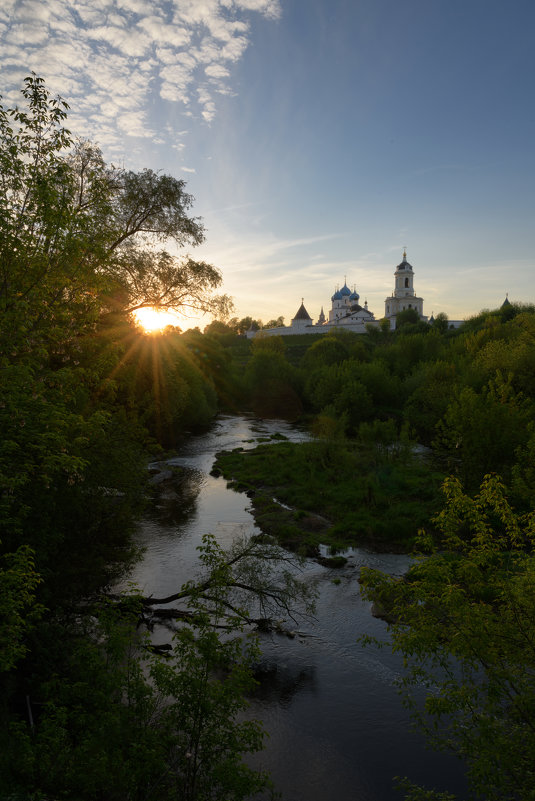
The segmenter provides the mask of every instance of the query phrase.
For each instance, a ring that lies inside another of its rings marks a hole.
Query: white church
[[[262,329],[261,336],[309,334],[326,333],[334,328],[340,328],[356,333],[366,333],[368,325],[379,326],[379,322],[368,308],[366,299],[363,307],[359,303],[360,297],[355,288],[351,291],[345,280],[343,287],[335,291],[331,298],[331,308],[327,319],[322,308],[316,324],[311,318],[304,305],[304,298],[290,325],[267,329]],[[391,329],[395,329],[397,313],[408,309],[415,309],[422,321],[428,320],[423,313],[423,299],[415,294],[413,282],[414,278],[413,268],[407,260],[404,250],[402,262],[395,268],[395,286],[392,295],[386,298],[384,318],[389,319]],[[259,332],[247,331],[247,337],[252,338]]]

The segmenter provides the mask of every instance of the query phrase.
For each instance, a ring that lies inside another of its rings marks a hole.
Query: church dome
[[[360,297],[358,293],[355,291],[353,292],[352,292],[349,299],[351,300],[349,301],[358,301]]]
[[[344,285],[340,291],[340,295],[343,297],[348,297],[352,295],[351,291],[344,282]]]
[[[337,300],[341,300],[343,297],[343,296],[340,290],[337,290],[334,294],[331,299],[333,301]]]

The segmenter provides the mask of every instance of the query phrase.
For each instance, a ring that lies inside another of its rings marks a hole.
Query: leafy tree
[[[394,334],[394,341],[377,345],[374,355],[375,359],[380,359],[388,366],[391,373],[405,378],[422,362],[438,359],[443,348],[442,342],[440,337],[429,335],[429,327],[425,324],[426,328],[425,333],[416,331],[410,326],[406,326],[400,331]]]
[[[439,312],[434,320],[433,326],[433,330],[439,332],[437,333],[443,334],[447,332],[448,328],[448,316],[443,312]]]
[[[264,328],[275,328],[284,326],[284,315],[283,317],[282,315],[277,318],[271,320],[264,324]]]
[[[298,372],[285,358],[283,354],[260,347],[256,349],[246,368],[245,375],[245,380],[253,410],[261,417],[281,417],[285,419],[296,419],[302,414],[302,403],[300,397],[300,376]]]
[[[26,687],[28,695],[27,708],[34,711],[33,727],[26,725],[22,715],[15,715],[0,731],[0,794],[4,797],[75,797],[83,801],[103,797],[118,801],[137,799],[148,801],[244,799],[271,786],[265,774],[245,766],[242,755],[261,749],[263,734],[258,722],[239,719],[246,706],[245,692],[253,686],[251,667],[257,656],[256,640],[243,627],[266,619],[257,615],[294,615],[300,600],[309,612],[315,593],[295,576],[295,561],[270,542],[239,542],[227,554],[212,537],[206,537],[200,550],[201,574],[167,599],[143,598],[137,593],[98,599],[79,610],[77,622],[57,618],[41,624],[39,662],[35,663]],[[163,621],[175,628],[173,643],[159,649],[141,635],[135,624]],[[59,637],[63,647],[53,647]]]
[[[410,393],[404,406],[404,417],[416,432],[421,442],[430,445],[435,435],[436,426],[446,413],[449,405],[454,398],[458,382],[460,378],[456,370],[455,365],[444,361],[436,361],[423,363],[419,369],[414,371],[405,382],[405,392]]]
[[[63,124],[68,112],[66,103],[50,96],[42,79],[34,75],[26,79],[22,94],[27,108],[0,109],[0,159],[2,187],[0,202],[0,304],[6,336],[12,328],[27,338],[47,326],[49,337],[59,325],[63,339],[67,334],[66,327],[88,323],[88,314],[98,313],[107,305],[127,312],[145,306],[179,309],[185,306],[228,312],[228,298],[215,299],[210,293],[222,283],[217,269],[188,257],[181,263],[154,245],[167,242],[180,246],[201,243],[204,231],[199,221],[187,215],[192,203],[183,181],[147,170],[137,173],[106,166],[97,147],[83,142],[75,143]]]
[[[402,398],[401,383],[396,375],[392,375],[388,369],[387,365],[376,358],[373,362],[362,364],[355,370],[359,380],[365,386],[373,401],[374,406],[377,411],[384,410],[392,410],[399,406]]]
[[[172,767],[172,774],[164,782],[163,792],[169,797],[189,801],[220,801],[246,799],[270,786],[267,774],[254,771],[243,762],[243,754],[259,751],[262,747],[263,732],[258,721],[238,721],[237,716],[247,705],[244,694],[254,686],[250,667],[254,658],[258,658],[258,651],[253,644],[235,637],[222,642],[211,624],[197,615],[195,631],[184,629],[176,635],[173,652],[173,662],[159,660],[153,664],[151,675],[159,692],[170,699],[161,720],[168,740],[168,760]],[[226,672],[223,680],[216,674],[222,670]]]
[[[257,331],[262,328],[262,324],[261,320],[255,320],[250,316],[246,316],[240,320],[236,317],[231,318],[228,322],[228,325],[232,330],[241,335],[245,334],[248,330]]]
[[[452,750],[466,761],[473,790],[489,801],[515,801],[534,797],[535,710],[533,688],[535,661],[532,624],[535,617],[535,512],[518,516],[508,502],[505,488],[498,477],[487,475],[474,499],[464,493],[459,480],[450,477],[444,484],[445,507],[433,521],[440,533],[436,542],[422,532],[420,546],[431,554],[421,557],[402,580],[367,569],[361,572],[366,595],[382,605],[391,620],[392,647],[403,655],[407,671],[400,683],[415,716],[435,746]],[[421,709],[412,692],[424,686],[428,695]]]
[[[251,343],[251,347],[253,354],[260,350],[264,350],[284,355],[286,348],[283,336],[272,336],[266,335],[262,336],[262,331],[257,333]]]
[[[68,105],[50,95],[42,79],[33,75],[25,80],[22,108],[0,108],[0,340],[3,348],[0,358],[0,534],[5,550],[13,553],[21,542],[33,546],[37,572],[43,575],[42,592],[68,568],[75,554],[84,553],[87,578],[92,570],[96,584],[103,578],[103,565],[114,562],[128,540],[129,522],[142,482],[142,446],[147,437],[140,425],[149,423],[155,435],[169,438],[180,413],[183,425],[207,421],[216,409],[215,390],[191,361],[182,364],[181,374],[163,357],[150,376],[143,400],[117,387],[144,338],[135,337],[125,315],[139,305],[222,307],[211,291],[222,281],[218,270],[188,257],[181,263],[155,246],[170,242],[179,246],[203,241],[202,224],[188,214],[192,201],[182,181],[147,171],[135,173],[107,166],[96,146],[74,140],[64,126]],[[69,585],[64,576],[56,582],[58,590]],[[122,462],[112,446],[121,441]],[[79,593],[88,590],[86,582],[79,580]]]
[[[32,625],[39,617],[43,610],[35,603],[35,589],[42,580],[36,572],[32,552],[27,546],[20,546],[15,553],[4,555],[3,560],[6,566],[0,569],[0,673],[12,669],[27,651],[25,636]]]
[[[396,315],[396,331],[402,328],[406,325],[415,324],[419,322],[420,318],[417,310],[412,308],[407,309],[403,310]]]
[[[339,420],[344,420],[348,431],[356,431],[361,422],[370,418],[374,410],[372,397],[364,382],[360,380],[360,368],[358,363],[351,360],[346,360],[340,364],[335,364],[312,371],[307,377],[305,387],[307,398],[315,411],[325,410],[327,406],[331,407],[331,412],[335,413]],[[366,364],[362,368],[372,367]]]
[[[150,608],[141,598],[104,602],[102,590],[135,554],[129,535],[143,498],[148,433],[167,443],[185,426],[207,422],[217,409],[216,378],[225,368],[222,350],[211,338],[168,331],[158,339],[137,333],[127,314],[143,304],[173,307],[191,304],[227,313],[226,302],[212,296],[221,279],[214,267],[186,258],[181,264],[156,246],[197,244],[204,236],[200,222],[188,216],[191,200],[180,180],[146,171],[138,174],[106,166],[97,148],[73,141],[65,127],[66,104],[50,96],[40,77],[25,80],[24,109],[0,109],[0,407],[0,524],[3,554],[0,572],[1,641],[0,790],[2,797],[66,797],[90,800],[244,798],[266,786],[266,778],[243,766],[241,753],[261,747],[259,726],[236,721],[250,677],[249,664],[254,651],[242,645],[237,601],[260,568],[232,561],[234,585],[225,587],[231,568],[213,546],[204,550],[211,579],[187,589],[186,629],[178,633],[172,669],[154,662],[134,625]],[[269,584],[255,597],[260,608],[278,598],[283,609],[294,596],[288,591],[275,596],[273,576],[268,569]],[[226,638],[216,636],[224,608]],[[182,747],[195,746],[192,759]]]
[[[531,422],[527,428],[525,441],[519,446],[516,452],[516,460],[512,470],[512,491],[518,506],[519,506],[527,511],[535,509],[535,423]]]
[[[498,372],[481,393],[477,393],[470,387],[464,387],[450,404],[442,421],[437,425],[437,435],[433,443],[436,449],[449,457],[451,466],[459,470],[465,484],[472,488],[478,485],[487,472],[497,470],[508,475],[515,459],[515,450],[524,442],[526,427],[533,418],[533,404],[519,393],[515,393],[511,385],[511,378],[506,379]]]
[[[475,366],[484,371],[485,375],[490,379],[498,370],[504,375],[510,376],[511,383],[517,392],[522,392],[535,399],[535,314],[524,312],[515,316],[513,320],[495,329],[493,338],[485,342],[480,349],[474,352],[474,358]]]
[[[313,344],[307,351],[303,359],[303,367],[307,370],[314,370],[320,367],[328,366],[340,363],[348,358],[349,352],[345,343],[339,338],[335,336],[325,336]]]
[[[203,333],[209,335],[225,335],[232,334],[233,332],[232,328],[226,323],[222,321],[218,320],[214,320],[203,329]]]

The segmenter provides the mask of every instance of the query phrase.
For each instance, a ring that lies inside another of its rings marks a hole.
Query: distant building
[[[372,312],[370,312],[365,301],[364,307],[359,304],[359,296],[355,288],[350,290],[345,281],[342,289],[336,289],[331,299],[331,307],[328,320],[327,320],[322,306],[317,322],[315,324],[304,305],[304,298],[289,326],[283,326],[262,330],[261,336],[269,336],[326,333],[335,328],[341,328],[357,333],[366,333],[366,324],[378,325]],[[248,331],[246,335],[250,338],[254,337],[257,332]]]
[[[305,330],[313,324],[313,321],[304,306],[303,298],[301,305],[296,313],[295,317],[291,321],[291,327],[298,333],[306,332]]]
[[[329,312],[329,321],[323,324],[330,327],[347,327],[358,332],[364,332],[366,329],[366,324],[376,322],[373,313],[368,310],[367,300],[362,307],[359,303],[360,297],[355,288],[351,291],[345,281],[342,289],[336,290],[331,299],[332,306]]]
[[[396,318],[399,313],[407,309],[415,309],[422,320],[427,321],[427,317],[423,315],[423,298],[416,296],[413,284],[414,278],[414,273],[413,268],[408,262],[406,256],[406,251],[404,251],[402,262],[396,267],[395,274],[395,289],[391,296],[385,299],[385,318],[389,320],[391,329],[396,329]]]
[[[379,322],[368,308],[366,299],[363,307],[359,303],[360,297],[355,288],[349,289],[345,278],[343,288],[336,288],[331,298],[331,308],[326,319],[323,307],[315,324],[304,305],[304,298],[289,326],[283,326],[261,330],[260,336],[267,336],[327,333],[335,328],[339,328],[356,333],[366,333],[369,325],[378,326]],[[395,269],[395,286],[392,295],[385,299],[385,311],[384,318],[389,321],[391,329],[395,329],[397,315],[407,309],[415,309],[421,320],[434,324],[434,316],[429,319],[423,313],[423,298],[416,295],[414,287],[414,270],[407,260],[406,251],[404,251],[402,261]],[[448,321],[449,328],[458,328],[464,321]],[[258,332],[247,331],[247,337],[253,338]],[[510,301],[506,298],[503,305],[507,305]]]

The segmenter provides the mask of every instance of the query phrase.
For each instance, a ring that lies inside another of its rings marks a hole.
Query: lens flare
[[[167,311],[161,311],[151,307],[147,307],[134,311],[133,315],[136,322],[145,332],[150,333],[158,332],[164,330],[168,325],[181,327],[177,315]]]

